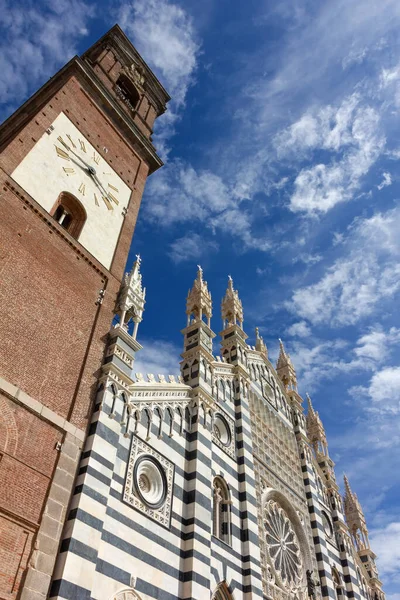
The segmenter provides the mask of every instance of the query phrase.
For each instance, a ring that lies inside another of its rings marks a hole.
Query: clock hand
[[[63,143],[63,144],[67,149],[70,152],[76,157],[83,163],[90,174],[92,174],[93,168],[92,166],[87,163],[71,148],[64,142]]]
[[[91,172],[90,173],[90,174],[95,183],[105,197],[108,199],[108,192],[107,192],[95,173]]]
[[[85,171],[86,173],[88,172],[88,168],[84,167],[79,163],[77,161],[70,157],[71,162],[73,163],[81,169]]]

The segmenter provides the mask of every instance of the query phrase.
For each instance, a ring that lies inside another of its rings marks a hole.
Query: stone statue
[[[315,588],[321,584],[313,579],[313,570],[307,570],[306,573],[307,583],[308,593],[308,597],[311,598],[315,599],[316,597]]]

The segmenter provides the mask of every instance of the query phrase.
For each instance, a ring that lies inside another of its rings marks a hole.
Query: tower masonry
[[[74,57],[22,106],[4,122],[0,129],[0,216],[1,238],[0,335],[2,340],[0,363],[0,562],[0,599],[5,600],[46,598],[80,453],[91,417],[109,329],[128,254],[146,179],[163,164],[150,140],[155,119],[165,111],[169,96],[120,28],[115,26],[83,55]],[[130,298],[120,298],[120,308],[128,321]],[[123,333],[116,347],[124,348]],[[132,295],[136,291],[126,282]]]

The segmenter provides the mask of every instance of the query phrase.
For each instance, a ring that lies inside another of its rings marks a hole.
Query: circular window
[[[219,441],[223,445],[227,447],[231,444],[231,432],[228,424],[225,418],[220,413],[216,413],[214,417],[213,431],[215,436]]]
[[[285,511],[275,501],[270,501],[266,507],[264,522],[266,537],[267,548],[271,565],[285,587],[292,588],[298,586],[302,577],[302,564],[300,546],[298,539],[291,523]]]
[[[322,518],[324,530],[327,537],[332,537],[333,533],[333,529],[329,518],[325,512],[323,510],[322,512]]]
[[[167,482],[165,473],[163,467],[151,455],[141,455],[136,462],[133,471],[135,492],[145,504],[152,508],[160,508],[165,502],[167,494]]]

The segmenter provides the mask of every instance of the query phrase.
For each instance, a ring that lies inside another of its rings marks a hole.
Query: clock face
[[[61,113],[46,132],[13,172],[12,177],[44,208],[51,212],[61,192],[69,192],[77,198],[85,209],[87,217],[78,241],[106,267],[110,266],[129,201],[131,190],[64,113]],[[102,144],[107,145],[106,140],[102,140]]]

